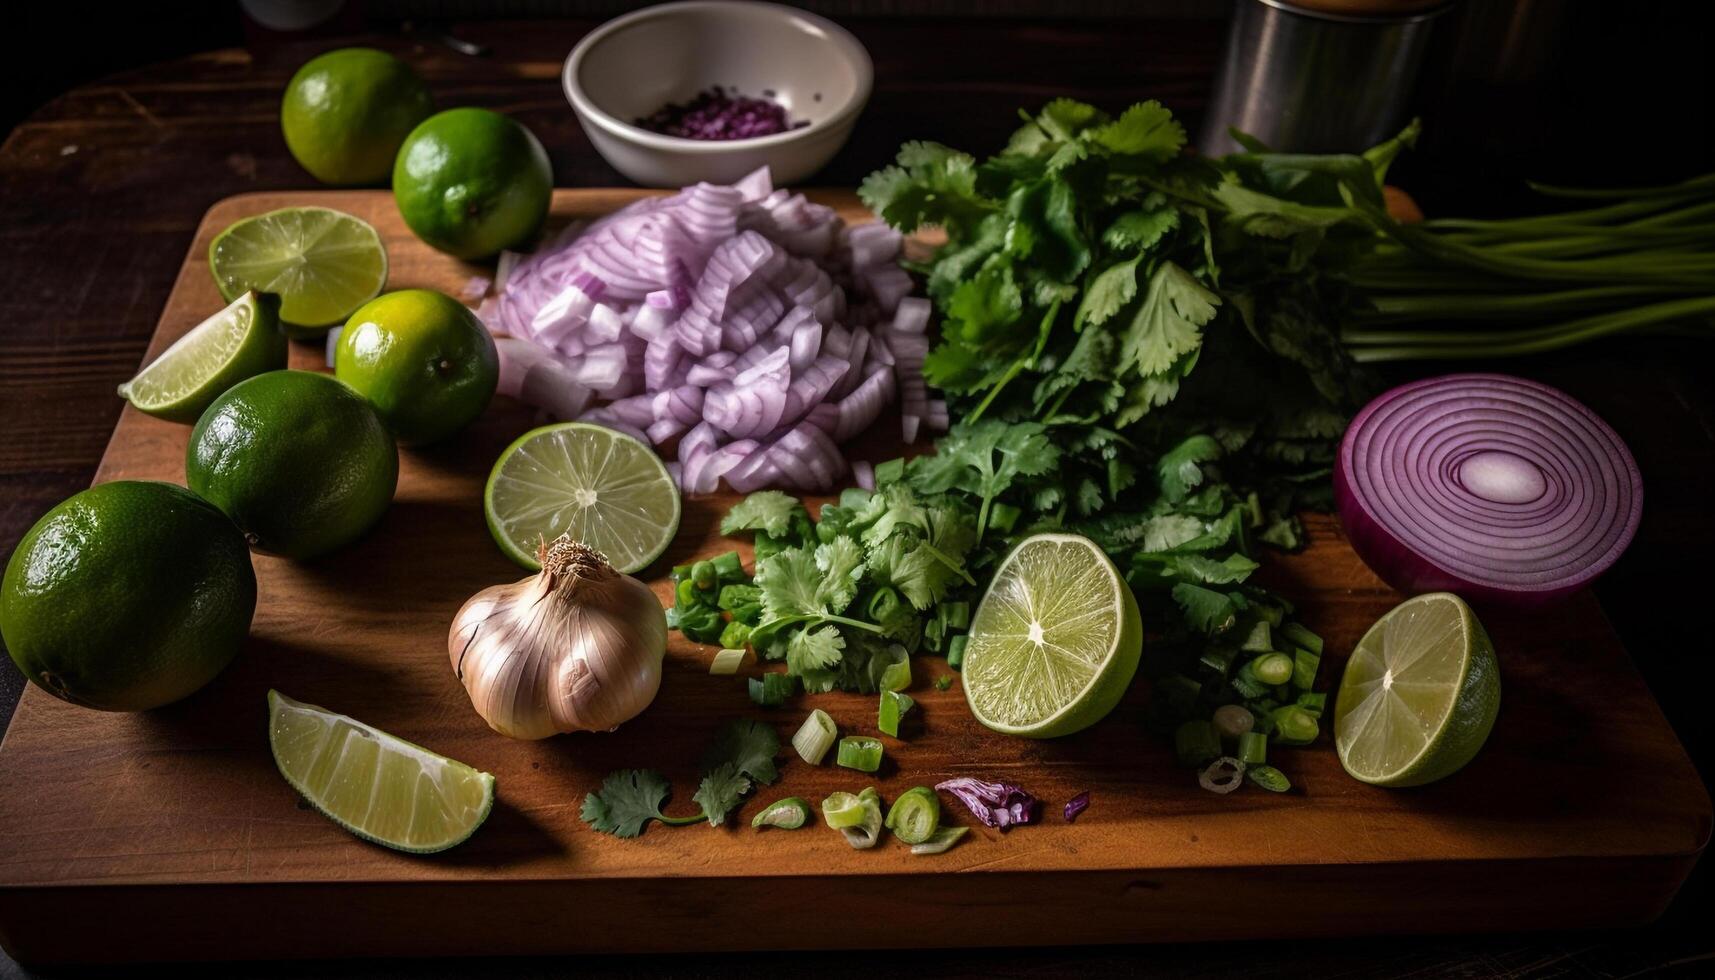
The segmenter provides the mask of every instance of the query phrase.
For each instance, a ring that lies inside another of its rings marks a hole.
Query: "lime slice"
[[[342,322],[357,308],[380,293],[388,275],[386,251],[374,228],[354,216],[324,207],[298,207],[279,210],[235,222],[216,237],[210,247],[209,264],[222,295],[230,301],[249,289],[281,296],[280,318],[302,336]]]
[[[1142,631],[1137,601],[1110,559],[1090,539],[1071,534],[1038,534],[1023,541],[1003,560],[973,618],[963,664],[964,690],[975,717],[987,727],[1004,733],[1037,738],[1056,737],[1084,729],[1107,715],[1123,696],[1137,670],[1142,646]]]
[[[186,333],[130,381],[120,385],[117,393],[146,414],[178,422],[194,423],[213,400],[241,380],[287,366],[287,342],[276,315],[280,303],[276,296],[246,291],[225,308]]]
[[[276,764],[287,781],[323,814],[363,839],[407,852],[430,853],[448,849],[468,839],[487,818],[494,802],[494,776],[438,755],[350,718],[269,690],[270,742]]]
[[[680,522],[681,506],[677,485],[655,452],[634,438],[603,426],[573,422],[540,427],[518,438],[499,456],[486,486],[484,501],[489,530],[503,551],[520,565],[533,570],[541,567],[535,556],[538,545],[568,532],[576,540],[601,552],[613,567],[628,574],[645,568],[671,544]]]
[[[1498,667],[1491,641],[1465,601],[1449,593],[1430,593],[1405,601],[1377,621],[1359,642],[1345,668],[1335,704],[1335,739],[1340,761],[1350,775],[1363,782],[1392,787],[1421,785],[1451,775],[1471,760],[1481,748],[1496,719],[1501,694]]]

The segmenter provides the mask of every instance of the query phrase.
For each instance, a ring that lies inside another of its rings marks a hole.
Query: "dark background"
[[[1473,0],[1442,19],[1416,93],[1426,137],[1392,175],[1433,213],[1496,214],[1532,209],[1521,180],[1613,185],[1668,181],[1715,169],[1714,61],[1705,2]],[[1393,976],[1617,977],[1667,973],[1704,976],[1715,962],[1708,867],[1702,867],[1661,922],[1641,930],[1609,934],[1481,937],[1070,950],[618,958],[555,962],[332,964],[218,968],[212,976],[341,977],[749,976],[772,973],[859,977],[906,971],[937,976],[1042,976],[1150,973],[1181,977]],[[1715,387],[1708,344],[1620,341],[1533,361],[1523,372],[1562,384],[1620,425],[1642,463],[1650,495],[1637,544],[1597,589],[1609,614],[1705,778],[1715,763],[1715,714],[1707,710],[1708,596],[1715,592],[1710,490],[1715,487]],[[968,97],[983,113],[957,121],[938,118],[936,106],[878,95],[849,147],[819,182],[848,185],[882,162],[901,138],[938,135],[978,152],[992,149],[1013,126],[1009,108],[1067,91],[1116,107],[1160,78],[1204,71],[1168,101],[1195,134],[1229,3],[1212,0],[1093,0],[1089,2],[834,0],[804,3],[868,34],[927,39],[913,57],[938,57],[952,38],[996,47],[946,57],[1006,62],[1018,77],[1003,91]],[[4,9],[12,55],[0,61],[0,128],[10,149],[18,124],[59,125],[77,113],[60,95],[89,83],[216,48],[248,48],[259,65],[301,56],[307,38],[274,34],[247,20],[235,3],[14,2]],[[395,36],[407,31],[430,45],[444,32],[476,38],[507,36],[493,21],[565,17],[588,23],[639,4],[600,2],[348,2],[335,20],[311,33],[310,50],[350,35]],[[0,555],[56,499],[88,483],[118,405],[109,406],[75,453],[0,453]],[[1183,64],[1084,63],[1051,45],[1090,30],[1143,39],[1179,58],[1159,37],[1185,38]],[[43,189],[8,168],[0,173],[0,242],[40,232]],[[3,345],[29,331],[59,337],[41,324],[54,310],[51,296],[23,320],[0,320],[0,428],[23,424],[5,388],[33,368]],[[255,186],[312,187],[267,127],[238,121],[261,168]],[[112,355],[112,382],[130,376],[172,277],[150,282],[150,299],[110,331],[139,333],[134,349]],[[602,161],[548,139],[561,184],[615,183]],[[132,182],[109,199],[133,206],[165,188],[143,159]],[[159,246],[174,269],[190,234],[160,236],[115,243],[116,248]],[[8,659],[0,658],[0,727],[9,718],[21,682]],[[199,205],[172,203],[176,221],[193,223],[206,203],[233,190],[210,187]],[[4,289],[30,289],[40,268],[0,268]],[[734,928],[756,929],[758,948],[790,923],[748,923],[737,917]],[[0,978],[66,974],[26,974],[0,954]],[[1567,718],[1567,725],[1601,725],[1601,718]],[[127,975],[186,976],[176,968]],[[77,254],[62,248],[53,261],[76,262]]]

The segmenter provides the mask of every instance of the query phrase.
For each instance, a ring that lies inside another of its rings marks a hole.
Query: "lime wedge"
[[[186,333],[132,379],[118,387],[119,395],[147,414],[177,422],[194,423],[213,400],[240,381],[265,372],[287,367],[287,342],[277,317],[278,297],[246,291],[225,308]]]
[[[268,695],[270,714],[269,739],[276,764],[287,781],[324,815],[365,840],[407,852],[430,853],[450,848],[469,838],[488,816],[493,806],[495,780],[491,775],[433,753],[343,715],[297,701],[271,690]]]
[[[1465,601],[1449,593],[1429,593],[1405,601],[1378,620],[1358,643],[1345,667],[1335,705],[1335,741],[1341,763],[1350,775],[1363,782],[1392,787],[1421,785],[1451,775],[1471,760],[1481,748],[1496,719],[1501,694],[1498,667],[1491,641]]]
[[[539,427],[516,440],[498,458],[485,488],[484,503],[489,530],[502,550],[521,566],[534,570],[540,567],[535,555],[539,543],[569,532],[574,539],[601,552],[613,567],[628,574],[645,568],[671,544],[680,522],[681,506],[677,485],[656,453],[635,438],[599,425],[573,422]]]
[[[209,264],[222,295],[230,301],[249,289],[281,296],[280,316],[294,336],[311,335],[326,327],[341,323],[358,307],[378,295],[387,280],[388,264],[385,250],[374,228],[354,216],[324,207],[298,207],[279,210],[235,222],[216,237],[210,247]]]
[[[1123,696],[1137,670],[1142,646],[1142,628],[1136,599],[1111,561],[1090,539],[1071,534],[1038,534],[1023,541],[1003,560],[973,618],[963,664],[964,689],[975,717],[987,727],[1004,733],[1037,738],[1057,737],[1084,729],[1107,715]]]

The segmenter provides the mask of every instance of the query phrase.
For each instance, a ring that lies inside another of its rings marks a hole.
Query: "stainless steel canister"
[[[1433,21],[1450,6],[1383,0],[1237,0],[1223,60],[1199,145],[1204,154],[1219,155],[1240,149],[1228,132],[1229,127],[1248,133],[1277,151],[1306,153],[1359,151],[1387,138],[1400,129]]]

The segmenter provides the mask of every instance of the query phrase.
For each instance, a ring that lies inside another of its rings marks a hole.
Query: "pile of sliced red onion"
[[[477,313],[499,338],[501,391],[537,407],[556,419],[591,421],[629,431],[665,449],[677,439],[675,475],[686,493],[712,493],[723,479],[740,493],[771,486],[810,491],[831,489],[849,466],[838,445],[872,425],[897,395],[902,395],[905,440],[915,440],[919,426],[946,429],[945,403],[928,401],[922,374],[930,303],[909,295],[914,284],[898,263],[902,237],[881,222],[847,228],[832,209],[773,186],[765,168],[730,186],[700,183],[671,196],[646,198],[590,224],[571,228],[531,256],[503,256],[494,294]]]
[[[1358,414],[1344,435],[1335,474],[1335,489],[1344,528],[1356,551],[1385,581],[1406,592],[1449,590],[1473,601],[1526,605],[1558,598],[1590,582],[1617,559],[1632,539],[1641,514],[1642,482],[1632,455],[1614,431],[1586,407],[1553,387],[1499,374],[1458,374],[1408,384],[1383,394]]]

